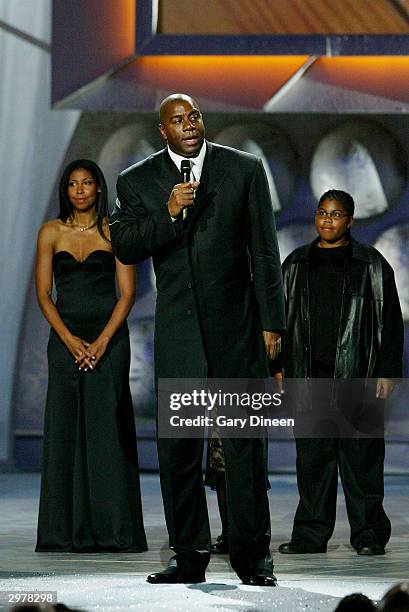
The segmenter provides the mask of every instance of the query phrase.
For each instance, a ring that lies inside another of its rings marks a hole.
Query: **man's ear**
[[[162,123],[159,123],[158,127],[162,138],[165,140],[167,140],[167,136],[166,135],[165,129]]]
[[[348,223],[348,228],[349,230],[352,226],[355,220],[354,217],[350,217],[350,219]]]

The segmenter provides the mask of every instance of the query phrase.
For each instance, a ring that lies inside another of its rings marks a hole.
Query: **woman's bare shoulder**
[[[64,230],[66,225],[64,222],[59,219],[53,219],[46,222],[40,227],[39,234],[39,239],[46,241],[50,241],[54,242],[57,238],[61,236],[61,234]]]

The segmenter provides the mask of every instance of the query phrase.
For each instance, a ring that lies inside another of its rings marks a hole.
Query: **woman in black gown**
[[[112,254],[107,219],[107,188],[102,172],[96,164],[88,160],[77,160],[68,165],[60,181],[60,213],[58,219],[46,222],[39,231],[36,270],[36,285],[40,308],[51,326],[48,353],[49,374],[44,434],[44,451],[38,531],[37,551],[84,552],[141,552],[147,550],[142,516],[134,419],[129,384],[130,347],[126,318],[134,302],[135,290],[135,268],[120,263]],[[53,277],[56,285],[57,300],[52,300]],[[115,277],[119,291],[119,299],[116,294]]]

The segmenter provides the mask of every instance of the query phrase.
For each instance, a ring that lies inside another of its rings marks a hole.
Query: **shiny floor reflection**
[[[297,498],[296,482],[293,476],[271,476],[270,504],[271,508],[274,557],[279,586],[274,589],[244,586],[240,584],[224,556],[213,557],[207,575],[207,582],[199,585],[152,586],[144,582],[147,574],[161,569],[169,557],[158,477],[154,475],[142,475],[142,488],[145,523],[150,550],[142,554],[105,554],[35,553],[34,548],[40,478],[38,474],[0,474],[0,539],[0,590],[53,590],[58,592],[58,599],[67,605],[87,610],[141,610],[145,612],[162,610],[195,611],[213,610],[250,612],[267,610],[328,612],[334,610],[340,597],[352,592],[362,592],[378,600],[389,586],[409,576],[409,476],[387,477],[385,506],[393,524],[393,534],[384,557],[358,557],[349,545],[349,535],[343,496],[339,494],[337,527],[326,554],[286,556],[276,552],[279,544],[289,539]],[[215,493],[207,492],[213,537],[220,532]]]

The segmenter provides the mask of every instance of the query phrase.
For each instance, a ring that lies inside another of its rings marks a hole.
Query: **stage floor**
[[[40,474],[0,474],[0,591],[31,590],[57,591],[59,601],[69,606],[86,610],[123,610],[199,612],[208,610],[248,612],[279,609],[283,612],[332,611],[341,597],[352,592],[362,592],[377,600],[393,583],[409,579],[409,476],[387,476],[385,506],[393,524],[393,533],[385,557],[358,557],[349,544],[349,533],[343,496],[339,493],[337,526],[327,554],[305,555],[280,555],[277,550],[279,544],[289,539],[297,498],[296,482],[293,476],[270,476],[272,488],[269,494],[272,522],[272,547],[279,584],[277,588],[263,588],[241,585],[224,556],[212,556],[206,583],[196,585],[152,586],[145,582],[146,575],[163,567],[171,554],[168,548],[158,476],[144,474],[141,479],[146,532],[150,550],[142,554],[82,554],[34,553]],[[217,536],[220,530],[215,493],[208,491],[209,512],[213,537]],[[3,603],[0,609],[8,609]]]

